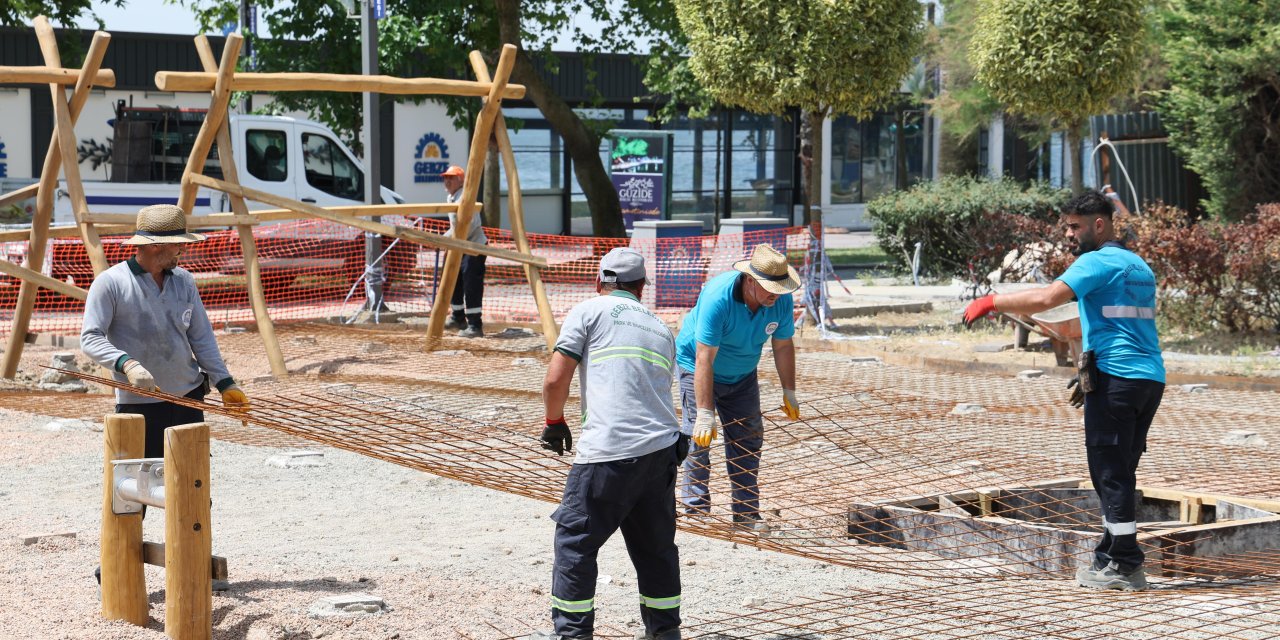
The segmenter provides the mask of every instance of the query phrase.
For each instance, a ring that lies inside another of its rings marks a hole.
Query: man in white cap
[[[684,474],[679,495],[687,514],[710,513],[709,474],[709,447],[717,432],[716,413],[723,427],[726,465],[732,489],[731,511],[735,525],[763,534],[769,531],[759,509],[758,471],[764,434],[757,369],[765,342],[771,342],[774,360],[783,391],[783,412],[793,420],[800,418],[796,397],[793,304],[792,294],[800,285],[799,277],[783,255],[765,243],[756,246],[750,259],[735,263],[734,270],[714,277],[705,284],[693,309],[686,315],[677,342],[677,359],[683,416],[682,433],[691,434],[694,446],[683,464]]]
[[[542,447],[560,454],[572,450],[572,434],[563,414],[574,372],[580,371],[582,437],[559,507],[550,517],[556,522],[555,557],[551,595],[553,632],[532,634],[532,640],[591,639],[594,631],[598,549],[620,528],[636,572],[644,631],[636,637],[652,640],[680,640],[680,590],[678,550],[675,544],[675,482],[678,465],[688,450],[688,437],[680,435],[672,401],[675,349],[671,332],[640,300],[647,279],[643,256],[631,248],[615,248],[601,259],[596,287],[600,295],[575,306],[565,318],[544,382],[545,428]]]
[[[248,409],[248,401],[226,368],[192,274],[176,265],[187,244],[205,239],[202,235],[187,232],[183,210],[173,205],[152,205],[139,210],[135,235],[124,242],[136,247],[136,255],[108,269],[94,279],[87,296],[81,339],[82,352],[112,372],[115,379],[146,391],[158,391],[202,401],[212,384],[221,394],[223,405]],[[144,415],[146,425],[145,458],[163,457],[164,428],[204,421],[203,412],[120,389],[116,389],[116,412]]]

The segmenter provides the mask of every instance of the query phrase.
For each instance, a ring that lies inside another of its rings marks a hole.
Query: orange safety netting
[[[594,295],[594,280],[600,257],[616,246],[631,246],[646,256],[650,274],[644,302],[666,319],[673,320],[693,306],[704,282],[746,257],[758,243],[767,243],[786,253],[794,266],[802,267],[810,239],[805,227],[795,227],[730,235],[640,240],[529,234],[531,251],[549,262],[542,274],[552,309],[559,320],[576,304]],[[361,231],[329,221],[309,220],[260,225],[254,228],[265,295],[273,321],[308,320],[353,316],[365,305],[365,237]],[[247,291],[243,256],[236,230],[206,232],[207,240],[189,246],[180,265],[193,273],[214,326],[254,321]],[[444,251],[382,237],[385,270],[384,301],[389,312],[409,314],[429,314],[444,261]],[[483,315],[488,322],[531,323],[538,321],[537,308],[521,264],[491,256],[487,259]],[[39,333],[74,334],[80,331],[84,303],[48,290],[41,290],[29,330]],[[54,239],[43,273],[87,289],[94,276],[81,240],[75,239]],[[8,334],[20,282],[15,278],[0,275],[0,333]],[[121,242],[129,236],[110,236],[101,241],[110,264],[130,258],[134,250]],[[387,216],[384,222],[445,233],[445,221]],[[491,245],[516,250],[510,230],[485,228]],[[0,243],[5,258],[21,264],[26,255],[26,242]]]

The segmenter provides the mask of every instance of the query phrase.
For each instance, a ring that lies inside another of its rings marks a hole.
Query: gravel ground
[[[324,449],[323,467],[282,469],[265,465],[266,458],[283,450],[212,442],[213,552],[228,559],[232,589],[214,596],[214,639],[339,638],[365,639],[508,638],[549,626],[548,599],[553,526],[548,517],[554,505],[469,486],[346,452]],[[164,576],[161,569],[146,568],[152,622],[145,629],[101,619],[92,571],[99,557],[102,434],[94,430],[101,415],[50,430],[50,416],[0,409],[0,603],[0,638],[163,638]],[[789,601],[800,595],[897,584],[897,579],[680,533],[685,618],[714,617],[766,601]],[[603,550],[597,603],[602,637],[628,637],[639,628],[635,575],[618,536]],[[326,596],[364,592],[385,599],[387,611],[320,619],[307,615],[309,606]],[[154,510],[144,523],[144,539],[163,539],[163,520]],[[24,546],[20,536],[71,531],[77,535]]]

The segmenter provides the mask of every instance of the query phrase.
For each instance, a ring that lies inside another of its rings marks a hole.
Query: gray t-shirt
[[[464,239],[471,242],[483,245],[487,245],[487,237],[484,232],[482,226],[482,216],[478,210],[472,217],[467,235]],[[452,237],[457,223],[457,212],[450,212],[448,215],[449,227],[445,235]],[[451,203],[455,203],[461,194],[461,188],[457,191],[447,195],[447,202]]]
[[[674,339],[669,329],[631,294],[617,290],[609,295],[595,297],[574,307],[565,318],[556,346],[557,351],[580,362],[579,371],[583,418],[575,463],[598,463],[642,456],[669,447],[677,440],[678,428],[672,397],[675,362]]]
[[[126,355],[136,360],[152,374],[160,390],[173,395],[185,395],[203,383],[201,371],[207,372],[210,380],[221,390],[234,383],[220,354],[213,331],[192,276],[188,271],[178,268],[166,272],[162,291],[152,277],[131,258],[111,267],[95,278],[88,292],[81,338],[81,348],[85,354],[112,372],[116,381],[129,382],[118,366]],[[117,389],[116,398],[119,404],[141,404],[158,402],[158,400]]]

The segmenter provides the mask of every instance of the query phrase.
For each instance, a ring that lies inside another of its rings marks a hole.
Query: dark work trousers
[[[170,427],[188,424],[203,422],[204,416],[202,410],[185,407],[168,402],[157,402],[153,403],[116,404],[116,413],[141,414],[145,420],[145,452],[143,458],[162,458],[164,454],[164,430]],[[202,401],[207,393],[204,385],[200,385],[184,396],[187,398]]]
[[[475,328],[482,328],[482,304],[487,255],[463,255],[459,275],[453,291],[450,308],[453,316],[459,322]]]
[[[731,484],[732,512],[741,518],[759,519],[758,472],[764,433],[761,411],[757,374],[754,370],[744,379],[732,384],[714,383],[714,401],[723,433],[727,474]],[[694,444],[683,464],[684,477],[680,486],[680,499],[687,509],[698,511],[710,510],[708,483],[710,471],[710,448]],[[682,410],[682,432],[691,434],[697,411],[694,387],[694,373],[679,368],[679,380]]]
[[[1136,540],[1136,469],[1145,450],[1148,432],[1163,396],[1164,384],[1153,380],[1121,378],[1099,371],[1097,375],[1097,388],[1085,396],[1084,415],[1087,456],[1091,479],[1100,500],[1104,527],[1103,536],[1095,550],[1095,568],[1101,568],[1114,561],[1122,573],[1131,572],[1143,563],[1144,555]]]
[[[594,597],[597,581],[597,551],[620,528],[629,554],[636,571],[641,604],[641,617],[647,634],[656,635],[679,628],[680,587],[678,550],[674,542],[675,530],[674,486],[678,461],[677,443],[645,456],[615,461],[573,465],[568,476],[561,505],[550,517],[557,523],[552,588],[552,617],[556,634],[566,638],[592,638],[594,625]]]

